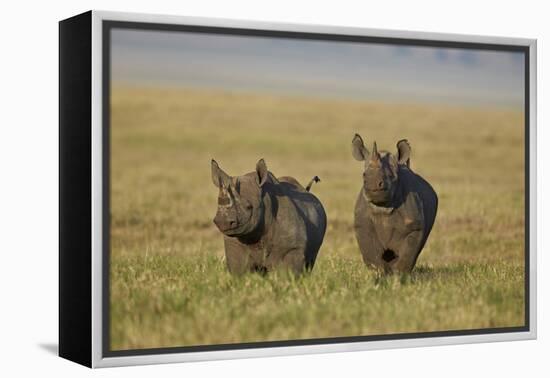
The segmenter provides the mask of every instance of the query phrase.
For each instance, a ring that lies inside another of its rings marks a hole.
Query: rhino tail
[[[318,176],[314,176],[310,181],[306,187],[306,191],[309,192],[313,184],[321,181],[319,177]]]

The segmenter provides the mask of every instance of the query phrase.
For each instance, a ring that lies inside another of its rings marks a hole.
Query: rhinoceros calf
[[[435,220],[438,203],[438,198],[433,188],[421,177],[413,172],[410,167],[411,148],[407,140],[402,140],[397,143],[397,156],[385,151],[378,152],[375,141],[371,152],[368,151],[360,136],[356,134],[352,142],[352,154],[356,160],[365,162],[363,177],[363,184],[355,205],[355,233],[364,262],[368,265],[389,272],[409,272],[414,268],[417,258],[426,242]]]
[[[223,233],[227,266],[231,273],[239,274],[252,271],[264,273],[277,268],[287,269],[297,274],[304,270],[313,268],[318,251],[322,243],[326,228],[326,215],[321,203],[309,190],[313,182],[319,179],[315,176],[306,189],[291,177],[282,177],[277,179],[267,168],[262,158],[257,164],[255,171],[241,176],[231,177],[220,168],[216,161],[212,160],[211,164],[213,184],[219,188],[217,212],[214,221],[219,230]]]

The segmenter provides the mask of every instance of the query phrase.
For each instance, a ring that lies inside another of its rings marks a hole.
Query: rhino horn
[[[373,147],[371,155],[371,159],[372,161],[376,161],[380,160],[380,154],[378,153],[377,146],[376,142],[374,140],[373,145]]]

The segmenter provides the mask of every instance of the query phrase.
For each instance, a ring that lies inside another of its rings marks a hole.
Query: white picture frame
[[[97,11],[92,11],[60,22],[60,168],[60,189],[64,200],[60,202],[60,355],[90,367],[105,367],[288,355],[458,344],[536,339],[536,254],[537,248],[536,225],[537,214],[536,151],[536,60],[536,40],[529,39],[370,29],[316,25],[303,25],[161,15]],[[109,79],[105,74],[105,54],[109,28],[123,23],[168,28],[182,26],[259,31],[263,33],[287,33],[396,40],[433,46],[453,44],[516,47],[526,52],[526,128],[528,155],[526,170],[529,178],[526,192],[528,216],[526,237],[527,309],[526,327],[516,331],[458,332],[442,332],[432,335],[401,335],[351,341],[294,341],[285,345],[265,343],[259,346],[254,345],[189,349],[180,352],[175,349],[134,351],[130,353],[110,353],[105,350],[106,308],[105,287],[106,283],[105,246],[106,195],[105,182],[105,128],[106,85]],[[63,71],[69,60],[81,70]],[[89,212],[79,215],[70,210],[89,206]],[[82,128],[69,130],[69,123],[81,122]],[[75,138],[86,144],[87,148],[75,147]],[[77,222],[79,216],[90,217],[81,222]],[[81,178],[75,186],[74,179],[75,175]],[[81,76],[89,70],[89,79]],[[79,85],[80,91],[73,91],[74,85]],[[82,312],[89,313],[89,317],[82,317]],[[75,248],[82,252],[74,256]]]

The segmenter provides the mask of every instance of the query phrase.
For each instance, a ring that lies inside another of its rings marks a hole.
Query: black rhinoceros
[[[364,262],[368,265],[389,272],[410,272],[414,267],[417,259],[426,242],[435,220],[438,203],[438,198],[433,188],[421,177],[412,171],[410,167],[411,148],[407,140],[402,140],[397,143],[397,156],[385,151],[378,151],[375,141],[370,153],[357,133],[352,142],[352,154],[356,160],[365,162],[362,186],[355,207],[355,233]]]
[[[307,269],[313,268],[317,254],[322,243],[326,228],[326,214],[321,203],[309,190],[313,182],[319,181],[316,175],[305,189],[293,177],[284,177],[276,178],[267,168],[262,158],[257,163],[255,171],[244,175],[231,177],[220,168],[216,161],[212,160],[211,165],[213,182],[219,189],[217,212],[214,221],[219,230],[223,233],[227,266],[230,272],[237,274],[254,271],[264,273],[277,268],[286,269],[298,274]]]

